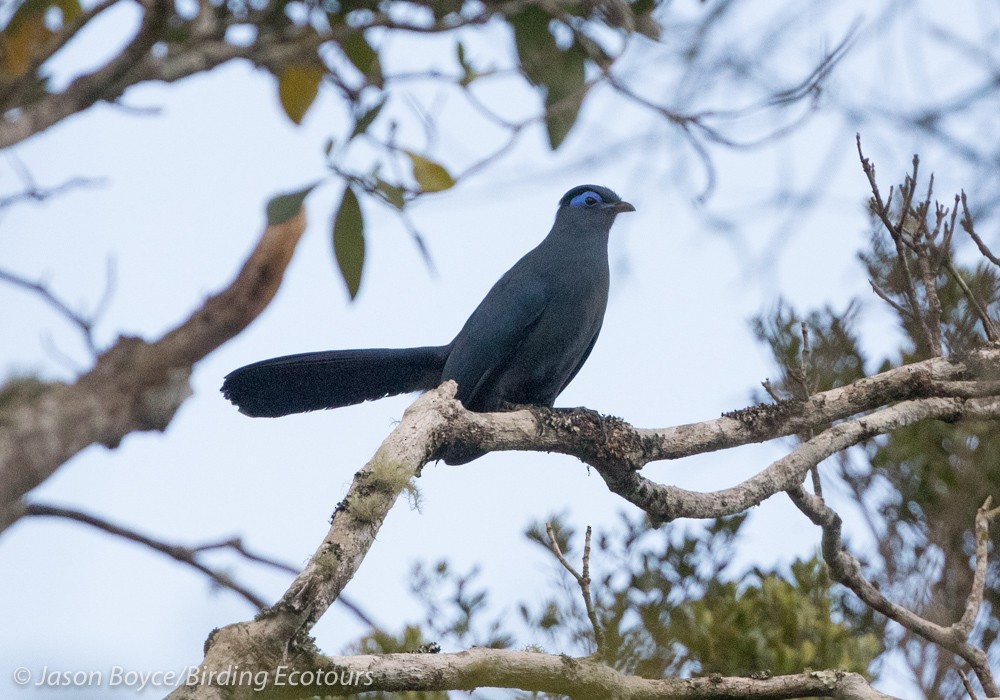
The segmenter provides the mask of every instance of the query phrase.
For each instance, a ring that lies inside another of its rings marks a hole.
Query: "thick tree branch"
[[[504,413],[484,414],[460,411],[449,427],[450,433],[436,456],[447,457],[446,442],[471,443],[486,450],[529,450],[558,452],[573,455],[594,466],[615,467],[618,471],[637,470],[652,461],[680,458],[803,433],[905,399],[927,397],[958,398],[995,395],[998,385],[992,381],[960,381],[972,377],[991,377],[1000,372],[1000,346],[987,346],[960,358],[936,358],[896,368],[857,381],[849,385],[815,394],[805,401],[788,401],[758,405],[730,412],[717,419],[657,429],[638,429],[617,418],[605,417],[586,409],[526,409]],[[987,409],[985,404],[966,408],[978,414]]]
[[[122,337],[107,351],[99,356],[94,367],[71,385],[55,384],[31,401],[4,409],[0,423],[0,532],[16,518],[16,505],[23,495],[49,477],[63,462],[95,442],[114,448],[129,432],[145,430],[164,430],[183,401],[191,394],[188,381],[194,363],[237,334],[260,314],[276,292],[306,223],[304,210],[293,218],[281,225],[269,226],[229,287],[211,297],[185,321],[153,343],[134,337]]]
[[[279,661],[311,653],[312,645],[307,634],[353,577],[373,543],[383,521],[401,493],[412,488],[411,481],[431,458],[433,448],[459,403],[454,399],[456,383],[448,382],[418,398],[405,412],[400,423],[385,440],[373,457],[355,476],[346,496],[338,505],[332,517],[330,529],[310,561],[277,604],[252,621],[231,625],[214,633],[206,644],[206,656],[200,668],[206,671],[224,667],[235,658],[254,660],[256,665],[273,669]],[[212,685],[191,690],[180,688],[175,695],[179,697],[221,697],[226,694]]]
[[[611,490],[661,521],[668,521],[679,518],[708,518],[735,514],[755,505],[780,492],[800,485],[809,471],[825,459],[847,448],[884,433],[928,419],[953,421],[962,418],[1000,419],[1000,399],[991,397],[986,399],[956,399],[934,398],[905,401],[859,418],[841,423],[800,444],[790,453],[738,485],[710,493],[693,492],[674,486],[657,484],[632,471],[613,465],[591,464],[601,475]]]
[[[701,494],[650,482],[634,470],[652,459],[684,456],[697,444],[707,451],[743,441],[751,442],[799,432],[803,428],[873,409],[908,395],[922,397],[952,389],[964,395],[985,393],[969,377],[995,374],[999,349],[990,346],[958,360],[936,358],[864,379],[846,387],[817,394],[793,406],[748,409],[749,417],[728,417],[673,429],[639,431],[617,419],[606,419],[586,410],[533,409],[493,414],[467,412],[454,398],[456,385],[449,381],[415,401],[369,463],[357,473],[345,499],[338,505],[329,531],[310,562],[277,604],[254,621],[235,624],[212,634],[201,670],[206,672],[236,663],[267,669],[288,660],[311,667],[315,660],[308,632],[358,570],[390,508],[426,462],[455,448],[552,450],[575,455],[599,470],[611,489],[659,518],[710,517],[738,512],[778,492],[798,487],[807,471],[829,455],[871,437],[929,418],[952,420],[966,416],[1000,418],[1000,399],[989,395],[978,398],[934,396],[908,399],[827,428],[745,483],[716,493]],[[177,697],[221,697],[219,688],[201,687],[195,690],[181,689]],[[395,677],[392,682],[408,684],[375,689],[421,689]],[[982,386],[996,390],[996,383],[988,379]]]
[[[241,683],[232,683],[223,689],[205,682],[212,670],[204,668],[170,696],[176,700],[200,698],[299,698],[313,696],[344,696],[364,692],[471,690],[482,687],[498,687],[565,695],[581,700],[698,700],[703,699],[833,697],[845,700],[887,700],[892,697],[875,690],[858,674],[829,670],[759,679],[717,676],[655,680],[625,675],[593,659],[532,652],[476,648],[453,654],[429,654],[415,653],[329,657],[301,652],[284,660],[256,658],[260,663],[248,665],[241,658],[239,667],[245,673]],[[223,642],[215,640],[225,631],[218,632],[213,639],[215,646]]]

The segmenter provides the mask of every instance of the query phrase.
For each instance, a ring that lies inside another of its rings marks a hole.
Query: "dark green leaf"
[[[375,183],[376,190],[385,198],[385,200],[398,209],[401,210],[405,207],[404,188],[388,183],[380,178],[376,178]]]
[[[531,82],[545,91],[545,119],[550,145],[553,150],[559,147],[576,121],[587,88],[585,80],[585,62],[588,56],[586,49],[577,38],[566,50],[560,48],[549,29],[549,25],[553,18],[538,6],[529,6],[511,18],[515,36],[515,41],[522,69]]]
[[[514,30],[515,42],[521,66],[527,77],[536,85],[542,86],[546,84],[546,78],[551,60],[559,53],[558,47],[547,27],[552,18],[543,10],[536,6],[528,6],[510,19]]]
[[[578,43],[574,43],[570,49],[562,53],[562,62],[558,66],[558,76],[549,83],[545,101],[546,113],[545,120],[551,148],[555,150],[559,147],[575,123],[587,90],[585,79],[585,51]]]
[[[334,219],[333,232],[333,246],[336,262],[347,287],[350,296],[352,300],[357,296],[360,285],[365,254],[364,227],[361,209],[357,197],[349,185],[345,189],[343,197]]]
[[[384,97],[375,105],[358,116],[355,121],[355,125],[348,140],[351,140],[360,134],[365,133],[378,116],[385,104],[386,98]]]
[[[345,55],[370,83],[379,87],[384,84],[381,64],[377,51],[369,44],[361,30],[350,34],[341,44],[341,48]]]
[[[462,76],[459,81],[460,86],[465,87],[472,83],[479,75],[473,66],[469,62],[467,58],[465,48],[463,43],[460,40],[456,45],[456,58],[462,70]]]
[[[266,208],[268,226],[275,226],[287,222],[298,214],[302,207],[305,197],[320,183],[313,183],[307,187],[297,191],[276,196],[269,201]]]

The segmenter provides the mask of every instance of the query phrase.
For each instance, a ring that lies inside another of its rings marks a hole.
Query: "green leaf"
[[[376,178],[375,183],[375,188],[385,199],[389,203],[401,211],[405,206],[405,191],[403,187],[391,184],[380,178]]]
[[[274,226],[282,224],[294,218],[301,210],[305,197],[320,183],[316,182],[301,190],[276,196],[269,201],[266,208],[268,226]]]
[[[350,61],[371,84],[382,87],[384,82],[381,64],[378,54],[369,43],[361,31],[357,31],[350,34],[341,44],[341,49]]]
[[[555,150],[561,145],[576,121],[587,91],[585,79],[585,64],[586,52],[580,44],[574,43],[567,52],[562,52],[562,63],[553,67],[553,74],[558,70],[558,75],[548,85],[545,102],[546,113],[545,120],[551,148]]]
[[[528,6],[511,18],[518,54],[522,69],[530,81],[545,91],[545,119],[550,145],[553,150],[559,147],[575,123],[587,89],[585,78],[585,63],[589,53],[578,38],[566,49],[561,49],[548,28],[553,18],[538,6]]]
[[[462,70],[463,75],[458,83],[463,87],[465,87],[472,83],[478,76],[477,72],[469,62],[466,55],[466,51],[463,42],[459,41],[456,45],[456,58],[458,63]]]
[[[333,227],[333,246],[336,262],[352,300],[356,297],[360,286],[365,255],[364,226],[361,208],[353,189],[348,185],[345,189],[342,200],[334,218]]]
[[[558,46],[548,30],[548,25],[552,17],[538,6],[529,6],[510,18],[514,31],[515,43],[521,66],[529,80],[536,85],[545,85],[548,72],[547,66],[559,52]]]
[[[404,151],[411,160],[413,168],[413,176],[423,192],[436,192],[445,190],[454,186],[455,181],[445,168],[439,164],[411,151]]]
[[[384,96],[379,102],[371,108],[367,110],[355,119],[355,125],[348,140],[351,140],[357,136],[365,132],[378,117],[386,102],[386,97]]]
[[[325,69],[315,64],[294,64],[284,68],[278,78],[279,97],[281,104],[289,118],[296,124],[300,124],[305,114],[316,98],[321,80],[325,74]]]

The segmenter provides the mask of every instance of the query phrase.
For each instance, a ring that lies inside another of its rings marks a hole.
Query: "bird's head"
[[[627,201],[623,201],[615,192],[605,187],[594,185],[580,185],[570,190],[560,199],[558,217],[570,218],[576,221],[599,221],[606,222],[609,227],[618,213],[635,212],[635,207]]]

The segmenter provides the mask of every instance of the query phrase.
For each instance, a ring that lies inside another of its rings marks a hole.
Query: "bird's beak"
[[[636,211],[635,207],[630,203],[626,201],[619,201],[612,206],[613,211],[617,214],[620,213],[632,212]]]

